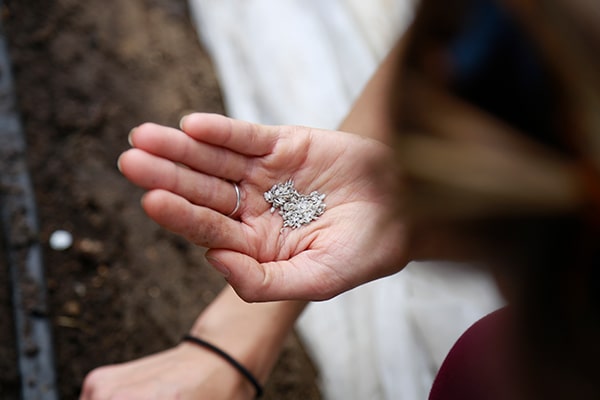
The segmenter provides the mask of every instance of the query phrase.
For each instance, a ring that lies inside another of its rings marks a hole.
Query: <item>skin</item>
[[[182,343],[172,348],[146,357],[120,364],[104,366],[91,371],[84,381],[81,396],[82,400],[154,399],[253,399],[254,389],[240,374],[222,359],[206,349],[187,343]],[[264,383],[277,359],[286,336],[290,333],[296,320],[306,305],[306,301],[279,301],[250,304],[242,300],[230,286],[226,286],[218,297],[198,317],[189,332],[218,346],[239,361]],[[170,215],[175,219],[169,223],[182,227],[186,218],[178,218],[177,206],[183,206],[181,211],[194,213],[194,206],[186,204],[184,197],[175,195],[163,186],[171,189],[176,176],[195,179],[199,177],[196,172],[177,168],[169,158],[156,156],[150,157],[136,151],[129,151],[119,162],[120,168],[127,177],[142,180],[146,188],[155,189],[158,181],[163,187],[144,196],[143,205],[151,218],[163,202],[170,203]],[[386,116],[386,90],[392,77],[394,64],[399,47],[387,57],[359,96],[347,117],[340,126],[340,130],[350,132],[383,142],[390,136]],[[229,213],[235,206],[235,194],[231,184],[207,178],[204,182],[208,189],[203,193],[215,193],[218,198],[203,198],[200,191],[190,194],[189,189],[178,187],[191,197],[212,204],[220,214]],[[129,140],[135,146],[140,145],[159,150],[165,142],[160,133],[155,135],[155,129],[175,135],[188,143],[194,143],[177,132],[149,125],[147,130],[134,129]],[[262,199],[253,206],[264,214],[268,206]],[[157,174],[153,161],[160,161],[166,168]],[[244,186],[242,205],[246,202],[249,186]],[[204,209],[215,219],[221,220],[221,216]],[[237,216],[250,215],[248,207]],[[327,192],[328,215],[332,206]],[[265,216],[276,221],[276,217],[270,214]],[[144,181],[150,175],[155,181]],[[254,195],[262,195],[261,188]],[[276,136],[278,128],[265,128],[274,130]],[[307,128],[289,128],[293,131]],[[373,144],[378,150],[381,145]],[[242,332],[244,340],[239,340]],[[234,257],[236,252],[229,252]]]

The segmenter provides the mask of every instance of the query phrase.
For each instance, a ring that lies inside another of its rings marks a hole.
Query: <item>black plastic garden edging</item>
[[[21,379],[21,397],[25,400],[58,400],[56,388],[55,368],[49,317],[47,311],[45,278],[34,197],[30,179],[26,164],[26,146],[19,114],[17,110],[8,50],[1,19],[0,22],[0,220],[2,224],[11,281],[19,367]],[[0,0],[0,11],[5,6]]]

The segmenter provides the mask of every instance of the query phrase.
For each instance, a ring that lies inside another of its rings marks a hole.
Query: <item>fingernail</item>
[[[128,135],[128,142],[130,145],[130,146],[134,147],[133,140],[132,141],[132,136],[134,132],[136,129],[136,127],[135,127],[131,129]]]
[[[207,261],[219,272],[226,278],[228,278],[230,274],[230,270],[216,258],[208,257],[207,256]]]
[[[187,115],[182,116],[179,122],[179,126],[180,130],[183,130],[183,127],[184,121],[187,117]]]
[[[121,172],[122,174],[121,161],[121,157],[120,155],[117,161],[117,167],[120,173]]]

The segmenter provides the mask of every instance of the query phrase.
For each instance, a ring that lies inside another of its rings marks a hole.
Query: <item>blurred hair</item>
[[[408,35],[391,102],[391,116],[398,135],[396,145],[403,188],[401,211],[416,223],[435,229],[443,226],[461,234],[474,247],[478,247],[492,263],[501,267],[498,271],[509,283],[510,300],[517,308],[519,334],[529,387],[537,398],[596,398],[600,397],[600,267],[600,3],[596,0],[450,0],[444,1],[422,0]]]

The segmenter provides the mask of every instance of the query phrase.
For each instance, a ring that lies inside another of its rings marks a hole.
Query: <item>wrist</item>
[[[263,393],[263,388],[255,376],[243,365],[225,351],[209,342],[201,338],[186,333],[182,338],[183,342],[191,343],[208,350],[219,357],[226,362],[242,376],[246,379],[246,381],[252,385],[255,394],[254,398],[260,398]]]
[[[190,386],[183,391],[190,394],[195,398],[205,398],[209,392],[212,398],[225,398],[233,400],[246,400],[255,399],[256,392],[254,388],[244,376],[222,357],[209,349],[187,341],[182,341],[171,350],[176,353],[177,368],[183,368],[180,373],[186,376],[179,375],[179,379]]]
[[[278,302],[249,304],[240,299],[230,287],[226,287],[217,298],[199,317],[190,331],[191,335],[202,339],[223,350],[253,374],[261,384],[265,383],[271,370],[278,358],[285,339],[292,329],[295,321],[305,306],[306,302]]]

